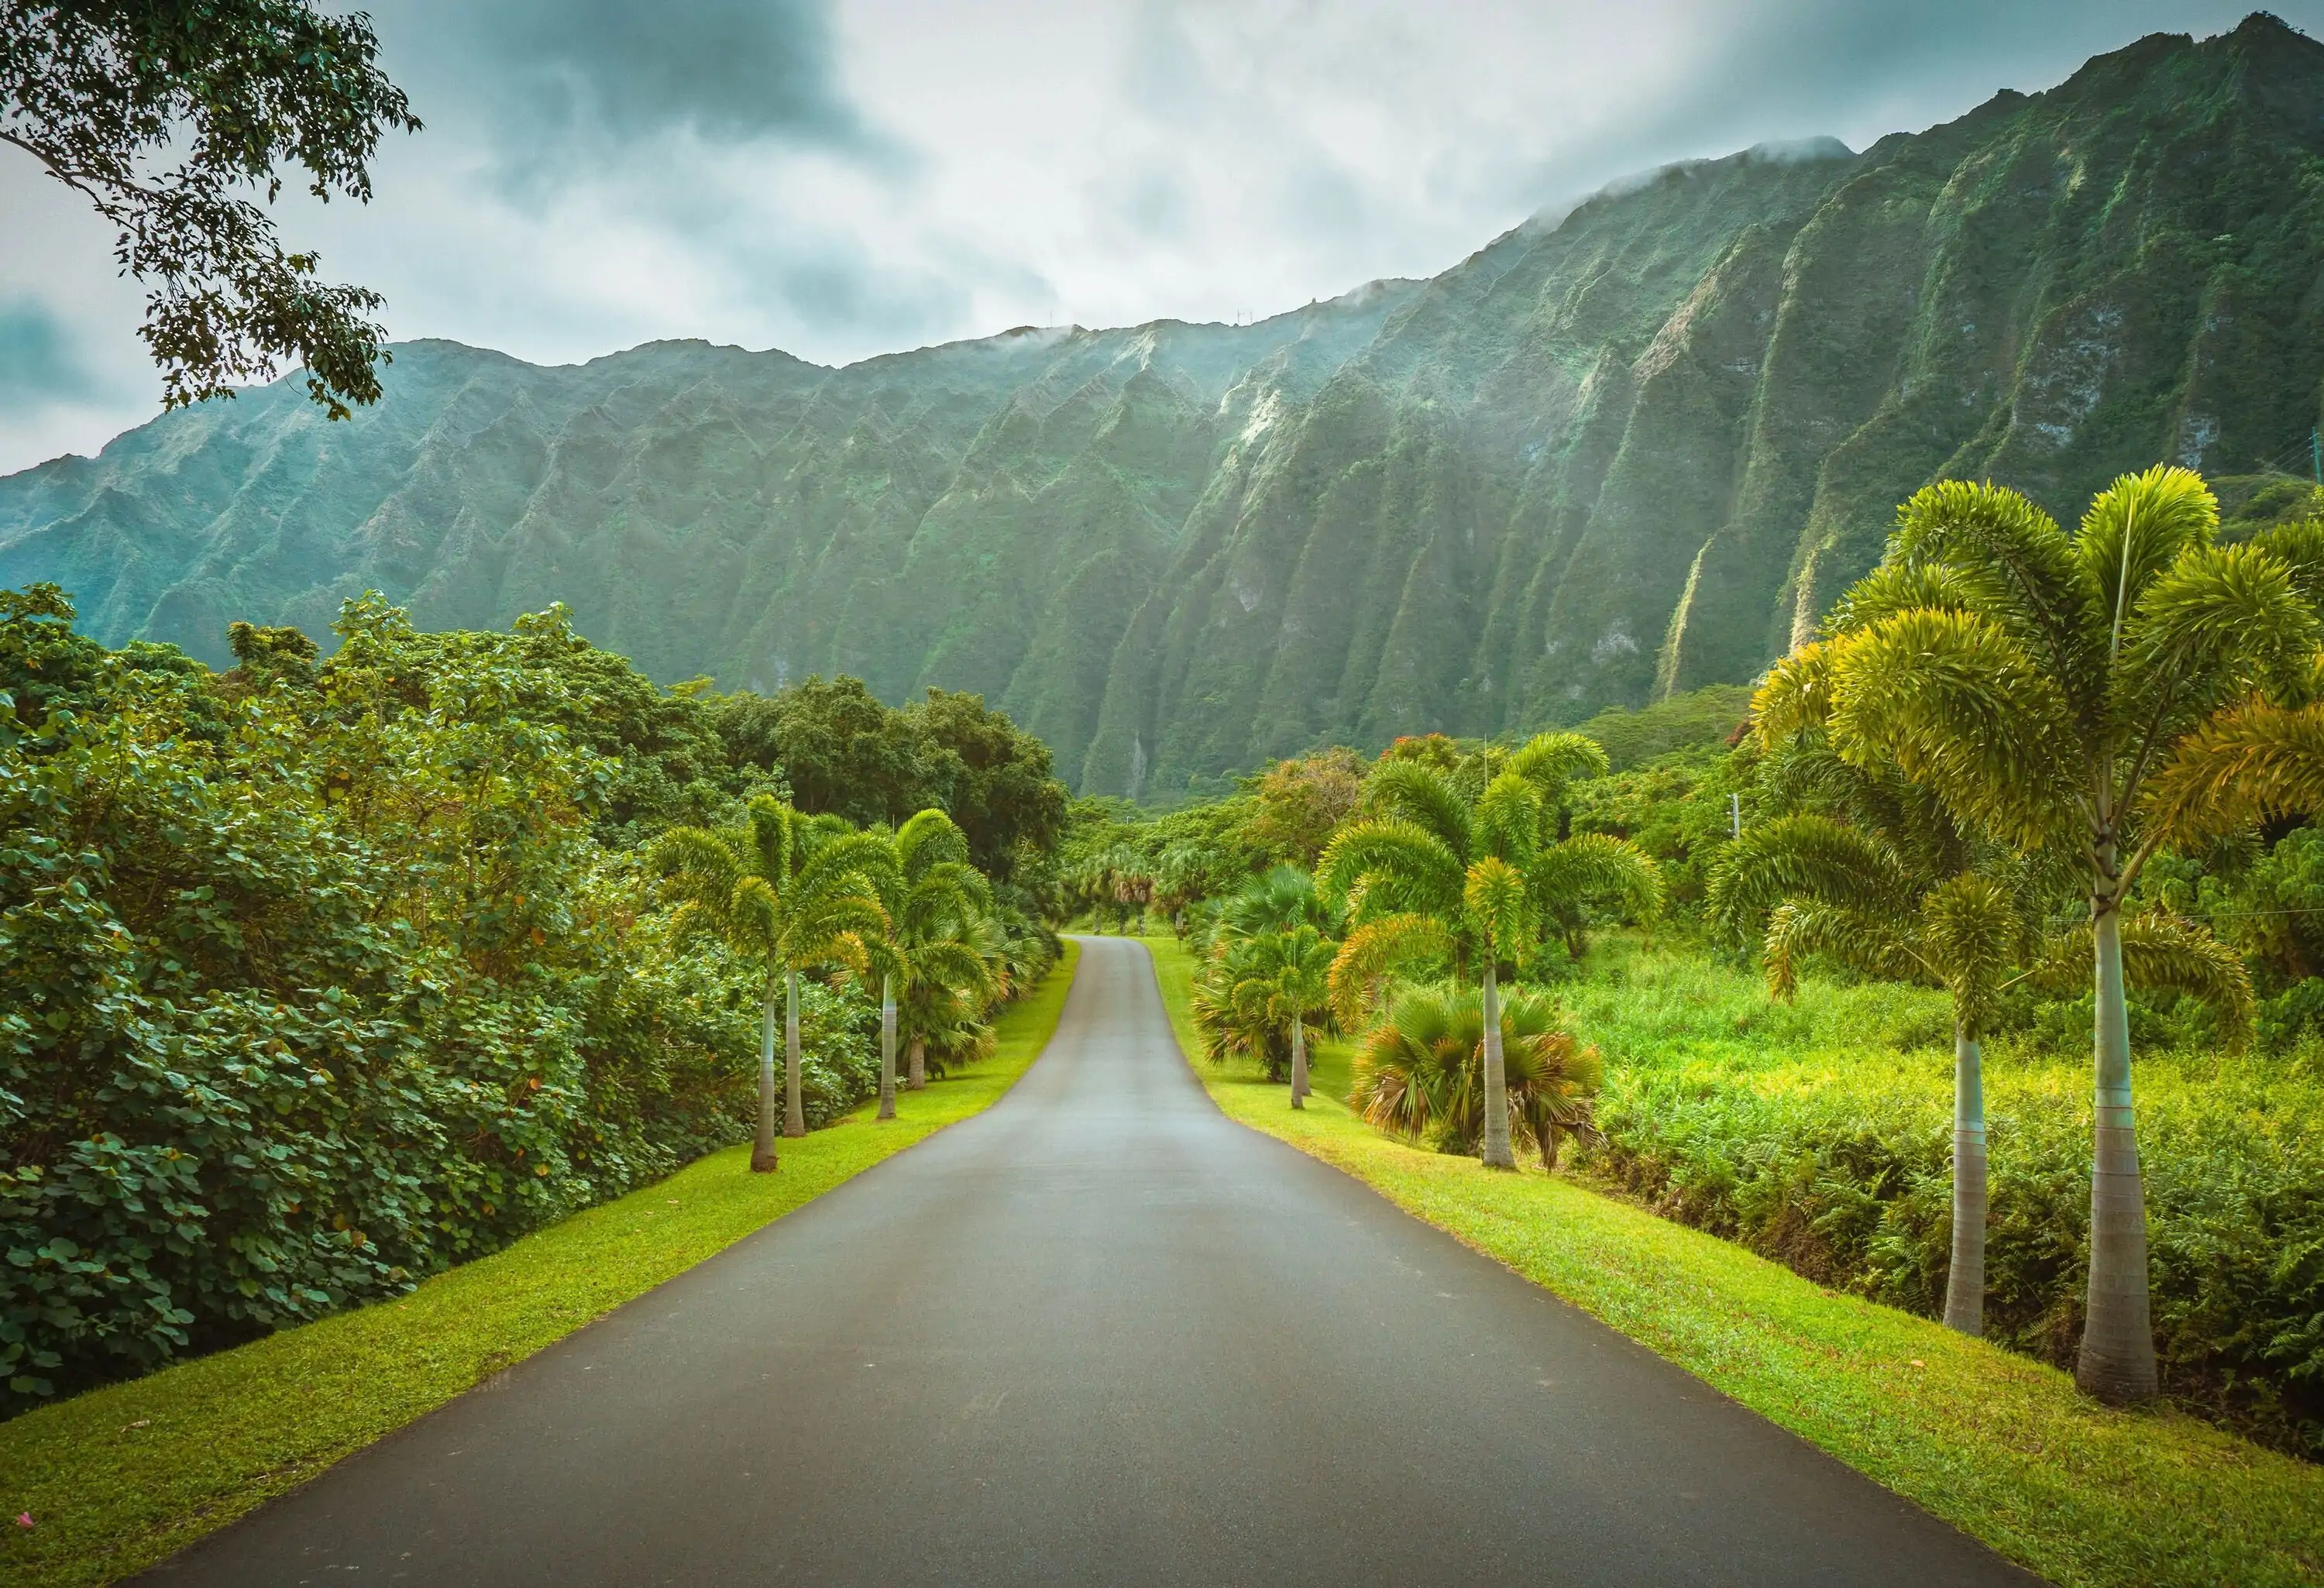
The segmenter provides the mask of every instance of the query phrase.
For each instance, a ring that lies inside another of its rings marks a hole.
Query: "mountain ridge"
[[[1406,731],[1512,734],[1757,673],[1877,557],[1896,500],[1938,475],[1990,475],[2067,514],[2112,474],[2165,457],[2240,477],[2318,425],[2324,371],[2324,47],[2258,14],[2211,40],[2157,33],[2094,60],[2043,94],[2003,93],[1938,128],[1889,134],[1858,153],[1825,140],[1662,166],[1517,225],[1434,278],[1379,282],[1248,325],[1028,328],[836,365],[682,338],[554,367],[435,340],[400,344],[382,405],[331,427],[282,383],[131,430],[91,459],[60,459],[0,480],[0,584],[52,577],[76,593],[100,639],[164,638],[218,660],[228,619],[295,623],[320,636],[343,596],[377,586],[430,626],[490,626],[563,598],[585,632],[660,677],[769,688],[811,672],[853,671],[892,701],[928,685],[977,689],[1057,747],[1059,767],[1087,790],[1147,794],[1334,739],[1370,745]]]

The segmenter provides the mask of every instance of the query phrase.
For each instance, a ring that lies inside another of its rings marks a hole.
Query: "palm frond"
[[[2257,691],[2280,696],[2301,688],[2307,662],[2316,655],[2320,629],[2315,611],[2294,586],[2289,568],[2273,554],[2252,546],[2195,549],[2150,579],[2126,624],[2123,651],[2111,691],[2116,743],[2136,749],[2146,739],[2164,744],[2228,701]]]
[[[1342,1028],[1351,1029],[1360,1023],[1365,998],[1372,983],[1401,965],[1446,956],[1451,951],[1451,937],[1443,922],[1430,916],[1410,913],[1378,918],[1355,928],[1341,946],[1328,972],[1329,1002]]]
[[[2190,993],[2211,1005],[2219,1016],[2221,1035],[2230,1048],[2239,1049],[2248,1041],[2256,1002],[2248,969],[2239,953],[2199,924],[2165,911],[2149,910],[2122,918],[2120,928],[2124,978],[2129,987]],[[2093,928],[2086,921],[2049,936],[2032,974],[2041,983],[2061,992],[2089,986],[2095,953]]]
[[[2071,543],[2051,517],[2017,492],[1980,483],[1944,480],[1923,488],[1900,507],[1891,555],[1897,562],[1941,565],[1951,570],[1969,607],[2007,630],[2037,658],[2041,669],[2055,679],[2089,680],[2090,692],[2071,703],[2085,716],[2096,709],[2098,676],[2090,663],[2104,654],[2101,643],[2105,614],[2098,588],[2085,574]]]
[[[2217,502],[2200,475],[2183,467],[2158,465],[2140,474],[2121,475],[2092,501],[2071,543],[2075,563],[2097,595],[2098,616],[2112,630],[2138,608],[2150,585],[2189,552],[2210,546],[2218,526]]]
[[[1400,760],[1380,762],[1368,778],[1364,798],[1365,808],[1420,826],[1452,853],[1465,858],[1470,851],[1470,803],[1444,773],[1416,761]]]
[[[1992,1026],[2006,973],[2032,949],[2026,918],[2008,889],[1992,878],[1971,873],[1954,876],[1929,891],[1921,902],[1919,956],[1952,995],[1956,1023],[1973,1037],[1982,1037]]]
[[[1826,637],[1836,637],[1862,631],[1901,612],[1922,609],[1968,610],[1972,605],[1977,587],[1958,570],[1941,564],[1886,561],[1877,567],[1843,595],[1821,626]]]
[[[1730,941],[1744,942],[1759,931],[1766,915],[1786,899],[1798,898],[1837,908],[1897,914],[1910,908],[1912,885],[1895,849],[1880,837],[1821,815],[1803,814],[1780,817],[1751,826],[1719,854],[1709,882],[1708,912]]]
[[[2181,739],[2172,758],[2149,783],[2145,820],[2171,843],[2184,847],[2243,830],[2259,821],[2282,816],[2324,811],[2324,702],[2290,711],[2256,699],[2218,714]]]
[[[1925,784],[1954,811],[2021,847],[2034,848],[2071,822],[2080,783],[2074,752],[2080,741],[2069,701],[2014,634],[1978,614],[1922,610],[1899,614],[1841,642],[1834,663],[1836,702],[1831,720],[1834,742],[1850,759],[1886,758],[1906,777]]]
[[[1641,922],[1658,915],[1665,891],[1661,871],[1655,860],[1634,841],[1605,834],[1579,833],[1544,850],[1535,864],[1532,882],[1534,896],[1540,907],[1562,915],[1584,907],[1608,909]]]
[[[1808,643],[1780,660],[1755,694],[1751,708],[1754,734],[1762,749],[1771,751],[1800,734],[1824,727],[1832,708],[1833,662],[1839,642],[1827,641]]]
[[[1332,891],[1346,898],[1360,884],[1366,909],[1396,911],[1457,909],[1465,872],[1464,851],[1456,851],[1433,830],[1411,820],[1386,817],[1360,821],[1334,836],[1319,861],[1318,875]]]
[[[1766,974],[1771,995],[1784,1002],[1794,996],[1801,959],[1812,955],[1831,958],[1871,976],[1893,980],[1930,980],[1926,967],[1914,952],[1912,932],[1892,916],[1794,900],[1778,906],[1770,916],[1764,945]]]
[[[1533,936],[1534,903],[1525,875],[1510,863],[1496,855],[1488,855],[1471,864],[1464,881],[1463,901],[1470,917],[1480,931],[1492,957],[1507,957],[1523,952]]]
[[[1471,858],[1489,854],[1522,868],[1532,860],[1542,836],[1544,802],[1536,785],[1514,771],[1505,771],[1492,780],[1480,797],[1471,817]]]
[[[1532,784],[1545,805],[1556,805],[1571,783],[1604,775],[1609,764],[1602,746],[1586,735],[1569,732],[1537,734],[1510,756],[1505,770]]]

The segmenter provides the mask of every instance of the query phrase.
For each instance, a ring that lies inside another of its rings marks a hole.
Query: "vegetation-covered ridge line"
[[[32,1520],[0,1533],[0,1583],[12,1588],[77,1588],[115,1581],[151,1565],[882,1161],[997,1102],[1032,1065],[1056,1029],[1080,954],[1072,943],[1040,988],[1000,1016],[994,1056],[906,1096],[894,1121],[875,1122],[871,1101],[827,1128],[785,1144],[779,1174],[751,1174],[747,1145],[719,1150],[658,1184],[585,1212],[426,1282],[404,1297],[346,1313],[41,1408],[0,1426],[0,1509]]]
[[[817,370],[780,354],[667,343],[554,370],[440,342],[401,347],[379,402],[333,426],[294,381],[157,420],[104,448],[0,479],[0,585],[53,579],[78,596],[99,638],[169,640],[221,666],[226,619],[301,626],[320,641],[343,595],[375,586],[431,627],[485,628],[562,600],[583,632],[667,682],[710,673],[730,689],[850,673],[890,702],[933,685],[978,693],[1053,747],[1063,777],[1084,793],[1177,796],[1225,772],[1333,743],[1376,750],[1401,734],[1516,734],[1756,673],[1793,645],[1878,556],[1893,504],[1935,478],[2006,480],[2062,512],[2121,473],[2171,457],[2219,479],[2230,518],[2258,523],[2305,498],[2324,343],[2312,282],[2324,249],[2324,45],[2258,15],[2213,39],[2155,34],[2093,60],[2045,93],[1998,96],[1950,125],[1777,161],[1745,154],[1671,167],[1496,241],[1427,282],[1393,282],[1244,327],[1176,325],[1013,335]]]
[[[1893,1308],[1827,1290],[1740,1248],[1534,1168],[1489,1174],[1472,1159],[1408,1147],[1370,1129],[1320,1083],[1308,1108],[1294,1113],[1281,1086],[1266,1084],[1257,1066],[1189,1062],[1222,1112],[1364,1182],[1397,1205],[1591,1314],[1720,1390],[2064,1588],[2121,1584],[2307,1584],[2324,1573],[2324,1472],[2172,1412],[2108,1410],[2077,1394],[2069,1375]],[[1190,1002],[1195,964],[1175,937],[1147,937],[1162,996],[1183,1049],[1201,1052]]]

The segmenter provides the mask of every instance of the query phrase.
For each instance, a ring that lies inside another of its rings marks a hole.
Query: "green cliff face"
[[[2167,457],[2236,476],[2307,451],[2324,360],[2324,48],[2262,16],[2209,42],[2159,35],[2094,61],[2048,94],[2001,96],[1956,123],[1851,154],[1835,143],[1757,152],[1660,171],[1508,235],[1430,282],[1384,282],[1255,325],[1021,331],[827,370],[772,353],[675,342],[557,369],[442,342],[401,346],[380,407],[331,426],[288,383],[154,421],[106,448],[0,480],[0,585],[55,578],[108,642],[143,634],[219,658],[230,618],[325,631],[341,596],[376,586],[432,626],[495,626],[561,598],[586,633],[658,675],[765,688],[815,671],[858,673],[891,701],[929,684],[981,692],[1051,743],[1087,791],[1152,792],[1328,740],[1375,744],[1400,732],[1509,733],[1757,673],[1876,559],[1897,500],[1937,475],[1996,477],[2064,511],[2120,472]]]

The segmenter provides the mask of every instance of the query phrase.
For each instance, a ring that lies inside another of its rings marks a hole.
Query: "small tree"
[[[1221,937],[1192,992],[1192,1011],[1204,1038],[1206,1057],[1215,1063],[1239,1054],[1260,1058],[1270,1080],[1291,1079],[1294,1107],[1301,1107],[1307,1094],[1306,1027],[1328,1006],[1330,969],[1337,945],[1304,922],[1291,928]]]
[[[681,926],[714,936],[764,974],[759,1112],[752,1168],[761,1173],[777,1169],[774,1037],[778,988],[782,990],[786,1059],[783,1135],[804,1136],[798,979],[802,972],[837,961],[863,964],[867,941],[881,938],[888,926],[879,894],[894,864],[887,841],[872,835],[850,833],[835,818],[811,819],[768,796],[752,799],[742,825],[726,829],[684,827],[669,830],[652,846],[649,862],[680,901]]]

